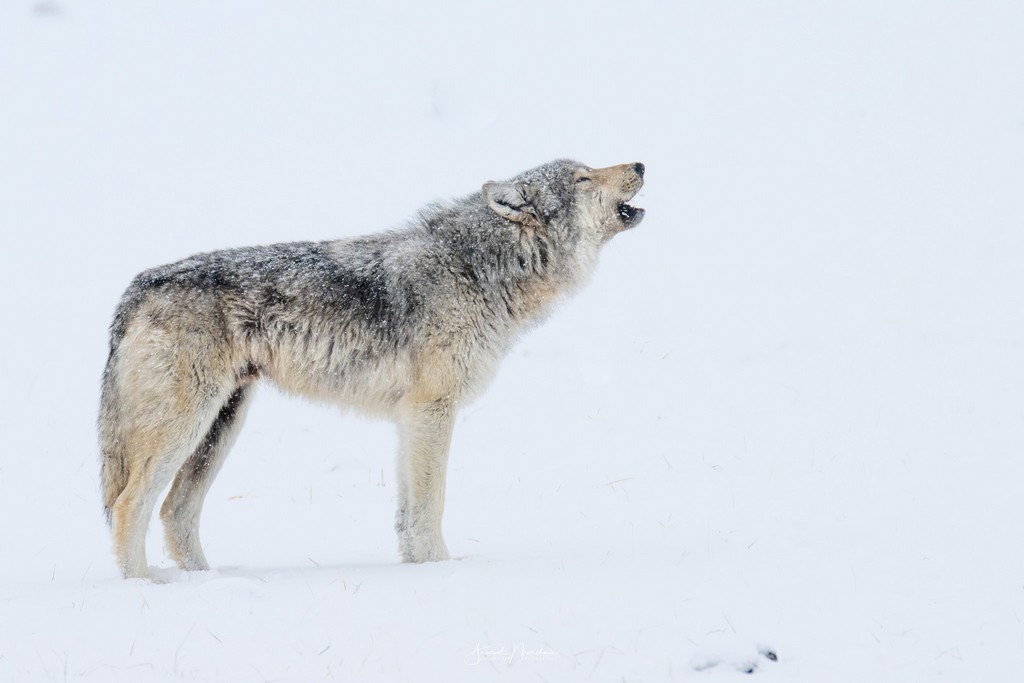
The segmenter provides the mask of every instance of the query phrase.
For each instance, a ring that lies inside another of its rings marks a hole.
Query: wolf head
[[[557,160],[521,174],[507,181],[486,183],[481,192],[489,209],[499,216],[529,229],[569,231],[568,237],[586,243],[603,243],[620,232],[638,225],[644,217],[644,210],[627,204],[642,187],[645,167],[639,162],[597,169],[569,160]]]

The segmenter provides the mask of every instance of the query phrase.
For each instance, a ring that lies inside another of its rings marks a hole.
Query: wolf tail
[[[119,301],[110,329],[109,354],[102,378],[98,427],[101,458],[101,489],[105,515],[109,525],[112,520],[112,509],[115,502],[127,485],[129,477],[129,466],[128,439],[124,438],[126,407],[122,393],[119,369],[124,338],[129,324],[133,319],[149,289],[158,281],[157,275],[150,270],[136,276]]]
[[[128,466],[129,462],[125,439],[121,438],[121,419],[120,414],[123,408],[119,395],[117,372],[118,358],[117,344],[112,341],[111,351],[103,374],[98,427],[101,457],[101,489],[104,511],[108,524],[111,523],[113,506],[118,497],[127,485],[129,473]]]

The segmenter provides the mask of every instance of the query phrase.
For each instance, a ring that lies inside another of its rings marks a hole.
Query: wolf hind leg
[[[189,457],[198,449],[225,403],[237,387],[237,361],[221,338],[203,331],[202,320],[192,320],[179,310],[181,319],[162,327],[155,324],[153,316],[139,316],[129,327],[117,351],[114,370],[110,377],[110,400],[103,410],[107,420],[116,422],[116,428],[106,429],[118,439],[122,455],[120,479],[125,484],[110,507],[115,552],[122,575],[126,577],[144,577],[148,575],[145,548],[146,532],[158,497]]]
[[[148,576],[145,550],[146,531],[158,496],[191,453],[196,450],[203,435],[209,431],[220,403],[197,400],[187,404],[180,403],[170,412],[159,411],[137,429],[127,447],[132,454],[127,484],[114,503],[112,509],[112,528],[119,567],[124,578]],[[161,419],[166,413],[174,416]]]
[[[160,516],[165,528],[165,537],[168,551],[179,567],[185,570],[208,570],[209,566],[200,542],[199,531],[200,518],[205,497],[236,439],[242,425],[250,400],[250,385],[241,385],[234,391],[220,409],[203,439],[177,472],[170,490],[161,508]]]
[[[421,562],[447,560],[450,556],[442,535],[441,525],[444,505],[447,463],[454,420],[454,406],[450,400],[442,399],[408,406],[402,410],[399,420],[400,441],[399,464],[399,504],[396,520],[400,552],[404,562]]]

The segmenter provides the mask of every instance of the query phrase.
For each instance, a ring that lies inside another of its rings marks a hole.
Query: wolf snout
[[[645,171],[645,164],[637,162],[633,164],[633,169],[636,174],[642,178],[643,178]]]

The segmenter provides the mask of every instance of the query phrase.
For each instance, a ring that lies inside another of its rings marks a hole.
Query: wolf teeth
[[[618,214],[625,219],[630,220],[636,216],[638,209],[629,204],[625,203],[620,203],[618,207]]]

